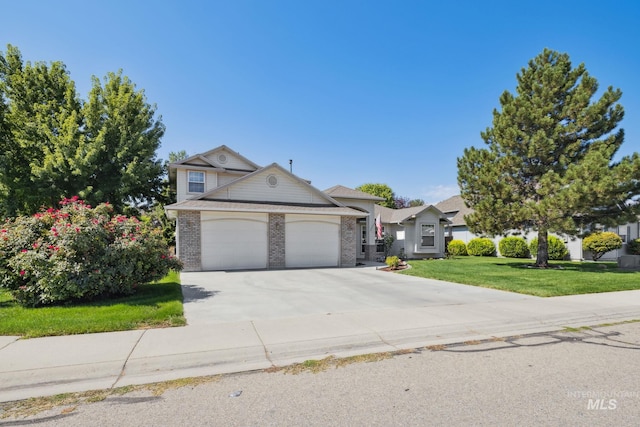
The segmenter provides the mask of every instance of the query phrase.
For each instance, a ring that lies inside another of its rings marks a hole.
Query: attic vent
[[[276,187],[278,184],[278,178],[274,175],[269,175],[267,178],[267,184],[271,187]]]
[[[223,164],[227,162],[227,156],[224,154],[219,154],[217,158],[219,162],[219,163]]]

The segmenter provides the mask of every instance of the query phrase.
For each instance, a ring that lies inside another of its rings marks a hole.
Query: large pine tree
[[[624,139],[624,131],[617,128],[624,115],[623,107],[618,103],[623,93],[618,89],[607,88],[597,100],[591,101],[598,90],[598,83],[586,70],[583,63],[573,69],[569,55],[546,49],[517,74],[516,94],[505,91],[500,98],[501,110],[493,111],[493,126],[480,133],[488,148],[467,148],[458,160],[458,179],[463,199],[475,212],[465,218],[472,231],[492,235],[503,234],[511,230],[535,229],[538,233],[537,267],[548,267],[547,232],[576,235],[585,227],[595,224],[613,224],[625,222],[637,216],[640,191],[640,158],[638,153],[613,160]]]

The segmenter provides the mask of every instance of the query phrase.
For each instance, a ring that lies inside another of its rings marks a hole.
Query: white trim
[[[187,193],[190,194],[203,194],[206,190],[206,174],[204,171],[194,170],[187,170]],[[202,191],[191,191],[191,186],[189,186],[193,183],[194,184],[202,184]],[[197,174],[202,176],[202,181],[192,181],[191,178],[191,174]]]

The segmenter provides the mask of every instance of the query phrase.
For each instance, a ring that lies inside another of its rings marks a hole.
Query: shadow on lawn
[[[88,306],[95,307],[102,307],[118,305],[122,304],[127,305],[147,305],[152,306],[164,303],[175,301],[181,302],[183,297],[180,283],[174,282],[165,282],[163,283],[145,284],[138,287],[135,293],[131,295],[101,296],[94,299],[85,299],[75,300],[45,305],[35,308],[58,307],[84,307]],[[10,308],[19,305],[12,297],[5,299],[0,296],[0,309],[5,308]],[[7,295],[10,295],[9,291],[5,291]]]
[[[605,263],[589,262],[551,261],[549,269],[538,269],[542,271],[548,270],[551,271],[568,271],[577,272],[600,273],[608,273],[629,274],[638,273],[638,270],[626,269],[618,268],[616,263],[610,262]],[[535,266],[533,262],[496,262],[495,266],[506,266],[512,268],[532,270],[536,270]]]
[[[89,301],[79,301],[68,304],[62,304],[59,306],[64,306],[68,305],[75,306],[94,306],[99,307],[116,305],[120,304],[129,305],[148,305],[152,306],[173,301],[181,301],[182,299],[180,283],[174,282],[165,282],[161,283],[145,284],[138,287],[135,293],[131,295],[115,296],[101,298]]]

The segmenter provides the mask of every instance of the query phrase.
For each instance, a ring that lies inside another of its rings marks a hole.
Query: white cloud
[[[460,194],[460,190],[458,185],[436,185],[434,186],[430,186],[422,190],[422,197],[426,204],[435,204],[448,198],[455,195]]]

